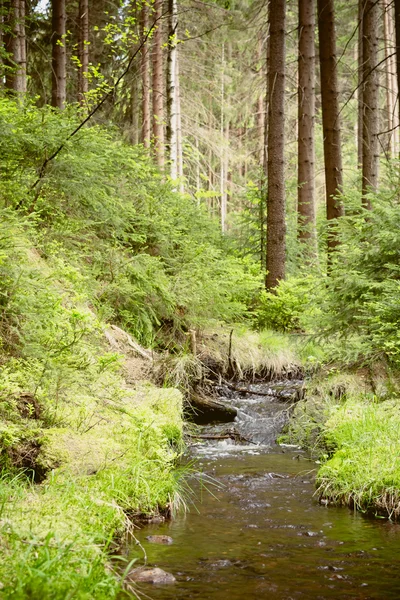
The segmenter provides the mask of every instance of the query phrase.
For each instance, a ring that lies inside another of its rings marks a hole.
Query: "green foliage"
[[[329,276],[324,283],[325,289],[320,292],[319,299],[320,309],[314,322],[314,329],[319,329],[327,339],[336,339],[337,355],[348,361],[373,360],[383,356],[396,365],[400,363],[400,313],[397,300],[400,282],[399,271],[400,247],[400,236],[397,225],[400,217],[400,208],[398,202],[397,180],[398,174],[396,169],[382,187],[379,193],[372,198],[373,211],[362,209],[358,193],[345,199],[348,207],[348,215],[340,219],[338,226],[340,245],[335,255]]]
[[[39,110],[29,105],[20,107],[7,100],[0,100],[0,127],[5,133],[0,142],[0,155],[5,168],[1,192],[7,206],[22,206],[31,213],[29,236],[50,268],[65,280],[69,280],[72,288],[88,299],[105,317],[124,326],[141,341],[148,344],[152,342],[157,331],[165,322],[178,329],[201,323],[211,317],[226,319],[242,318],[258,289],[258,276],[249,262],[235,257],[227,241],[222,239],[215,223],[188,197],[177,194],[164,182],[141,149],[124,144],[113,131],[98,127],[84,129],[68,143],[55,160],[48,165],[45,175],[34,191],[29,191],[45,157],[43,150],[49,155],[56,149],[76,123],[72,113],[57,114],[46,108]],[[85,317],[70,314],[70,328],[85,328]],[[54,298],[49,298],[47,304],[55,302]],[[61,302],[59,311],[65,310]]]
[[[306,274],[303,276],[292,277],[285,280],[281,281],[274,292],[263,291],[260,295],[258,307],[256,311],[258,326],[262,328],[269,328],[284,332],[290,332],[303,330],[304,326],[308,319],[315,316],[318,312],[318,308],[316,305],[316,297],[317,281],[315,276]]]

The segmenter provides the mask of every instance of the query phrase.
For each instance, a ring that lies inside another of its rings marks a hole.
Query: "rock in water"
[[[171,574],[162,570],[162,569],[156,567],[152,568],[144,567],[140,567],[133,569],[128,573],[127,578],[128,581],[135,582],[157,584],[172,584],[176,582],[175,577]]]
[[[165,544],[169,545],[173,543],[173,541],[172,537],[165,535],[150,535],[145,538],[149,541],[149,542],[159,544]]]

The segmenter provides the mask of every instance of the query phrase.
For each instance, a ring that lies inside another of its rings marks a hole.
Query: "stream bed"
[[[277,399],[271,386],[258,384],[249,388],[264,394],[271,389],[271,396],[228,393],[225,399],[239,409],[235,423],[203,427],[200,434],[210,437],[196,441],[190,449],[190,456],[196,458],[196,468],[205,475],[195,477],[190,483],[197,498],[189,512],[179,514],[172,521],[145,526],[135,535],[146,550],[149,565],[159,567],[177,577],[174,585],[138,584],[138,590],[155,599],[248,600],[263,598],[274,600],[307,599],[400,599],[400,526],[386,520],[367,518],[346,508],[320,505],[314,494],[314,479],[317,465],[299,449],[276,445],[274,441],[285,421],[293,396],[292,381],[285,401]],[[174,540],[171,545],[152,544],[146,538],[151,535],[168,535]],[[238,442],[223,434],[232,430],[242,441]]]

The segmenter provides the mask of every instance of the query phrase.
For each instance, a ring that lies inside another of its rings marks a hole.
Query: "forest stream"
[[[267,598],[272,600],[309,599],[398,599],[400,595],[400,525],[385,520],[368,517],[345,508],[321,505],[314,493],[315,463],[298,448],[276,445],[274,441],[285,422],[294,382],[285,382],[289,389],[287,402],[277,401],[276,397],[231,393],[225,400],[239,409],[235,423],[203,427],[201,433],[205,438],[195,442],[190,449],[190,458],[196,457],[196,467],[204,473],[204,477],[190,482],[197,499],[195,505],[169,522],[147,525],[135,534],[147,553],[148,565],[159,567],[176,576],[176,584],[170,585],[139,584],[138,590],[155,599],[191,598],[221,600],[245,600]],[[147,536],[169,535],[174,542],[166,545],[151,543]],[[270,384],[254,384],[250,389],[263,393],[273,392]]]

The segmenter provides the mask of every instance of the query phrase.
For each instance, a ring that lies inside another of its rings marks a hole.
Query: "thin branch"
[[[396,52],[393,53],[387,56],[379,62],[372,68],[369,71],[362,80],[352,92],[349,97],[340,110],[339,113],[338,117],[340,116],[342,112],[354,96],[356,92],[365,82],[373,71],[374,71],[379,67],[387,60],[393,57],[394,56],[396,56]]]
[[[149,29],[144,38],[130,58],[126,67],[109,91],[104,94],[104,95],[98,103],[89,113],[83,121],[73,130],[53,153],[49,157],[45,159],[41,166],[37,180],[31,186],[30,190],[33,190],[40,182],[43,178],[48,164],[57,157],[57,156],[63,149],[68,141],[73,137],[87,124],[103,105],[114,93],[119,84],[129,71],[134,60],[146,43],[157,22],[160,19],[156,19]],[[20,204],[16,207],[19,208]]]

